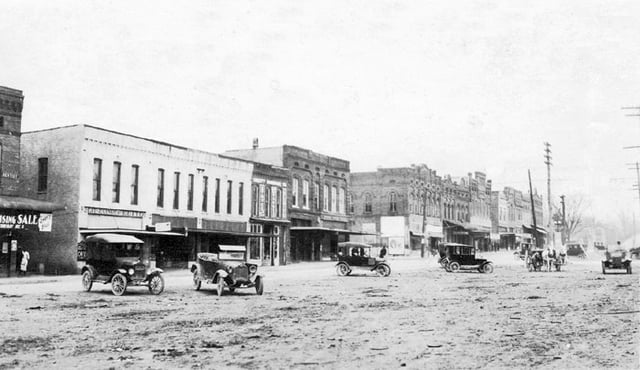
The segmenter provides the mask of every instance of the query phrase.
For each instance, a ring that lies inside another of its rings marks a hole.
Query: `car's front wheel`
[[[90,271],[86,270],[82,275],[82,284],[83,290],[88,292],[91,290],[93,281],[92,280],[92,275]]]
[[[226,284],[223,277],[218,277],[217,284],[217,294],[218,296],[222,296],[224,288]]]
[[[198,272],[194,270],[193,275],[193,286],[196,291],[200,290],[201,288],[202,282],[198,276]]]
[[[385,264],[381,264],[376,267],[376,271],[378,275],[383,276],[385,277],[390,275],[391,270],[389,266]]]
[[[151,278],[149,282],[149,290],[152,294],[157,295],[161,294],[163,292],[165,284],[164,282],[164,278],[159,274],[154,274]]]
[[[340,263],[336,268],[337,274],[340,276],[344,276],[348,274],[349,272],[349,267],[344,263]]]
[[[454,261],[455,262],[451,262],[448,267],[451,272],[455,272],[459,270],[460,269],[460,265],[459,263]]]
[[[264,285],[263,278],[261,277],[257,277],[255,283],[256,294],[258,295],[262,295],[264,290]]]
[[[482,266],[482,272],[487,273],[493,273],[494,269],[493,265],[491,263],[487,263]]]
[[[112,293],[117,296],[120,296],[124,294],[126,290],[127,284],[127,280],[125,276],[121,273],[117,273],[112,277],[111,281],[111,285]]]

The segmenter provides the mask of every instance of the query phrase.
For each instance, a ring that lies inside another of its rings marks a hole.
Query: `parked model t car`
[[[602,261],[602,271],[605,275],[607,269],[622,269],[626,270],[627,275],[632,273],[631,260],[629,255],[626,250],[622,249],[616,249],[611,251],[607,251],[605,254],[605,260]]]
[[[103,233],[89,236],[82,242],[86,248],[86,264],[82,269],[82,286],[85,291],[90,291],[94,282],[99,282],[105,284],[110,284],[113,294],[119,296],[123,294],[129,286],[147,286],[151,294],[160,294],[164,289],[165,284],[161,269],[151,268],[149,256],[144,254],[144,244],[141,240],[129,235]]]
[[[338,243],[338,262],[336,266],[337,275],[343,276],[351,274],[354,268],[365,269],[376,272],[379,276],[389,276],[391,271],[390,267],[384,258],[380,258],[379,255],[372,254],[373,248],[370,244],[351,242]]]
[[[222,296],[225,286],[230,292],[234,292],[236,288],[246,288],[255,287],[256,292],[259,296],[263,294],[263,289],[264,277],[258,273],[258,265],[246,262],[246,247],[235,245],[220,245],[217,253],[198,253],[197,258],[197,263],[191,266],[191,271],[193,274],[193,285],[196,290],[200,290],[203,282],[217,285],[216,289],[218,296]]]
[[[455,272],[462,269],[472,270],[476,268],[479,272],[486,273],[492,273],[494,269],[492,262],[485,259],[476,258],[475,247],[468,245],[456,243],[443,243],[440,248],[441,252],[441,257],[440,264],[444,267],[447,272]]]

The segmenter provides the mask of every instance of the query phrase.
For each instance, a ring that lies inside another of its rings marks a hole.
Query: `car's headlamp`
[[[131,275],[135,274],[134,273],[134,269],[133,268],[129,268],[128,270],[128,274]]]
[[[255,265],[250,265],[249,268],[250,273],[252,273],[252,274],[257,272],[257,266]]]
[[[229,266],[228,265],[227,270],[230,274],[233,270],[233,267]]]

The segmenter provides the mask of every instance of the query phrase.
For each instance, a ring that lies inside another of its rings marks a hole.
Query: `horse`
[[[552,249],[548,248],[542,253],[543,262],[547,269],[547,272],[551,271],[552,266],[555,266],[556,256],[555,250],[550,250]]]

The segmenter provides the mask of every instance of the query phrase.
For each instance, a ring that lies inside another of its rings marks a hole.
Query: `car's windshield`
[[[114,244],[113,248],[116,257],[140,257],[141,244],[123,243],[117,243],[119,244]]]
[[[226,260],[240,260],[240,261],[244,260],[244,252],[236,252],[220,251],[219,254],[219,259]]]

